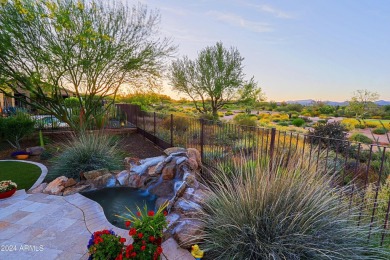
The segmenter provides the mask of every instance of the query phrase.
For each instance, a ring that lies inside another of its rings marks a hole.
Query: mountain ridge
[[[286,102],[288,104],[298,104],[296,103],[303,105],[309,105],[316,101],[317,100],[309,99],[305,99],[301,100],[295,100],[283,101]],[[335,106],[340,105],[338,106],[343,106],[348,105],[348,101],[343,101],[339,102],[337,101],[332,101],[326,100],[328,101],[321,101],[328,105]],[[383,100],[379,100],[374,103],[380,106],[389,105],[390,105],[390,101]],[[282,102],[278,102],[279,105]]]

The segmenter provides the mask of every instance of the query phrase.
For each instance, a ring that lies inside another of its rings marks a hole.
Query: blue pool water
[[[150,210],[155,210],[155,206],[156,196],[147,192],[148,191],[125,187],[114,187],[110,188],[105,188],[97,190],[81,193],[84,196],[99,203],[102,207],[104,211],[106,217],[109,222],[115,226],[120,227],[118,228],[129,229],[125,227],[124,220],[116,216],[117,215],[125,216],[125,213],[129,213],[126,207],[134,213],[138,212],[137,206],[142,209],[145,205]]]

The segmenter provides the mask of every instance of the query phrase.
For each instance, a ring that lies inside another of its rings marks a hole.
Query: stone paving
[[[118,228],[112,225],[106,220],[101,205],[78,194],[63,197],[39,193],[35,194],[28,194],[23,190],[18,190],[12,197],[0,200],[0,259],[10,259],[14,260],[23,259],[37,259],[41,260],[62,259],[70,260],[75,259],[88,259],[88,255],[86,246],[88,242],[92,232],[106,228],[112,229],[118,234],[129,239],[128,231]],[[173,239],[169,239],[162,244],[165,256],[163,259],[176,260],[189,260],[194,259],[188,251],[180,248]]]

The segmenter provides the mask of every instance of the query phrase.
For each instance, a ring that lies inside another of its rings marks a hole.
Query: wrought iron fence
[[[305,167],[315,167],[315,169],[334,178],[335,185],[351,187],[346,191],[351,205],[355,202],[363,202],[365,206],[360,208],[359,224],[365,222],[371,227],[378,226],[383,230],[381,238],[376,238],[381,245],[385,244],[390,245],[389,226],[390,196],[390,147],[377,144],[366,144],[311,135],[294,132],[280,131],[273,129],[231,124],[169,114],[154,113],[142,111],[136,106],[131,105],[126,109],[122,107],[122,111],[128,111],[127,119],[136,126],[139,133],[164,149],[173,146],[191,147],[196,148],[200,151],[203,163],[210,166],[218,165],[226,169],[232,168],[235,161],[244,156],[248,162],[260,161],[274,168],[274,163],[289,165],[294,165],[294,160],[299,159],[305,161]],[[370,234],[368,239],[373,239]]]

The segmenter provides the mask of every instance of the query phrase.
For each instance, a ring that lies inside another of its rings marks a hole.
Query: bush
[[[121,156],[117,150],[117,145],[118,141],[114,139],[114,137],[102,134],[92,134],[82,133],[78,136],[75,136],[67,143],[63,145],[61,149],[63,151],[53,162],[53,167],[51,173],[52,177],[63,175],[69,178],[79,178],[80,173],[105,168],[112,170],[119,169],[121,162],[120,156]]]
[[[346,133],[347,130],[344,125],[339,122],[331,122],[333,123],[321,124],[315,125],[313,130],[309,131],[311,136],[307,141],[314,143],[312,144],[317,144],[321,143],[325,146],[329,146],[338,152],[343,151],[345,147]]]
[[[350,138],[350,140],[363,143],[368,144],[372,144],[373,142],[373,140],[366,136],[366,135],[358,133],[354,133]]]
[[[381,126],[379,122],[371,121],[366,121],[365,123],[366,127],[370,128],[374,128],[379,127]]]
[[[331,184],[331,177],[308,170],[298,170],[305,168],[297,166],[286,170],[281,167],[275,167],[273,171],[269,171],[268,165],[259,163],[254,167],[243,163],[231,169],[240,169],[233,172],[225,172],[213,175],[215,184],[210,195],[205,202],[200,218],[204,222],[205,230],[203,247],[207,253],[209,259],[361,259],[388,259],[389,253],[383,248],[378,248],[367,242],[368,225],[357,226],[355,218],[358,207],[352,207],[350,212],[344,209],[349,208],[347,199],[341,199],[341,192]],[[379,234],[378,230],[372,229],[374,233]]]
[[[281,122],[279,122],[278,125],[283,126],[289,126],[289,122],[283,121]]]
[[[34,131],[34,122],[28,114],[21,112],[17,112],[15,115],[4,118],[0,117],[0,132],[3,136],[6,141],[13,147],[19,150],[21,149],[20,145],[20,141],[26,136],[31,135]]]
[[[305,120],[300,118],[297,118],[292,121],[292,125],[299,127],[303,126],[305,124]]]
[[[235,123],[236,124],[244,126],[257,126],[257,117],[253,115],[241,114],[237,114],[233,119],[233,120]]]
[[[382,127],[378,128],[375,128],[373,131],[374,134],[383,135],[387,133],[388,131],[386,128]]]
[[[185,117],[181,116],[173,115],[173,129],[174,131],[183,132],[187,131],[188,127],[189,128],[191,122],[190,120],[192,119]],[[171,126],[171,117],[169,116],[167,117],[165,117],[161,124],[164,129],[170,130]]]

